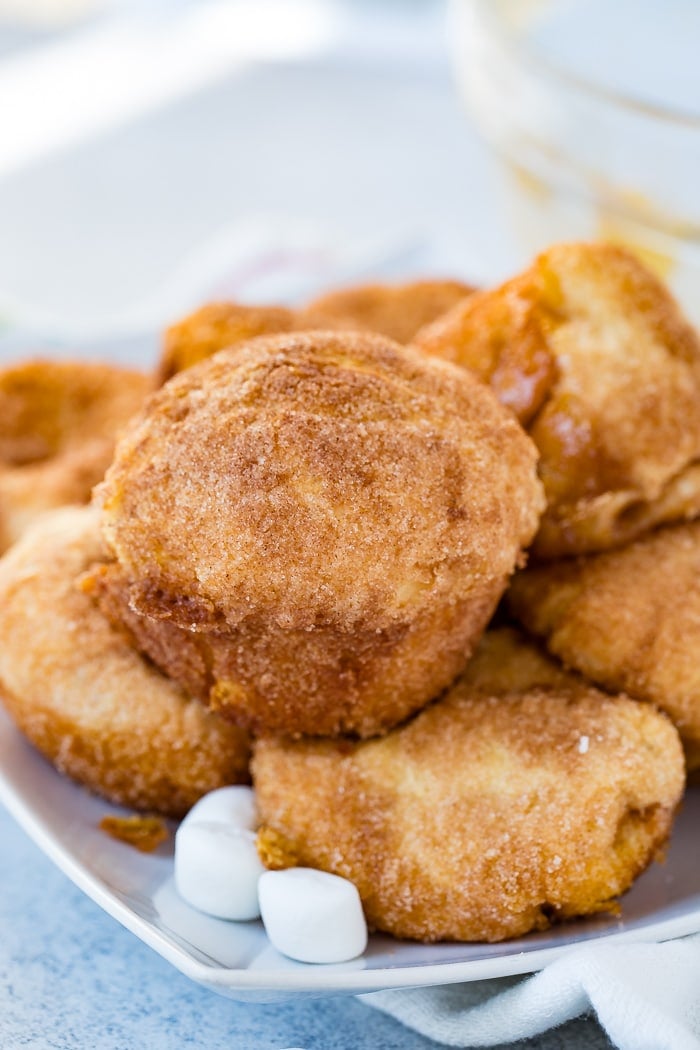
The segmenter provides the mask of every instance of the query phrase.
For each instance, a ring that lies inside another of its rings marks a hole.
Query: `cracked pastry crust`
[[[150,383],[145,374],[103,363],[69,361],[31,360],[0,370],[0,551],[8,548],[43,511],[63,505],[88,503],[93,486],[101,480],[111,460],[117,433],[143,405]]]
[[[123,438],[99,495],[104,535],[117,566],[101,577],[112,617],[123,622],[136,642],[162,669],[215,707],[250,728],[323,735],[381,733],[433,698],[461,671],[536,527],[542,503],[532,443],[487,388],[463,371],[425,358],[378,335],[318,332],[264,338],[221,353],[176,377],[152,398],[142,418]]]
[[[416,335],[414,343],[423,351],[455,362],[477,373],[518,416],[537,446],[548,506],[532,549],[542,559],[620,546],[658,524],[700,514],[700,342],[666,288],[629,252],[610,244],[560,244],[541,254],[527,271],[494,290],[477,293]]]
[[[529,631],[543,639],[549,651],[593,681],[611,690],[624,690],[635,698],[652,702],[667,713],[681,733],[689,770],[700,769],[700,667],[697,657],[700,645],[700,521],[668,526],[638,540],[624,548],[579,559],[536,566],[514,577],[507,599],[512,612]]]
[[[552,664],[514,631],[499,631],[487,634],[466,673],[443,698],[382,739],[360,742],[263,737],[255,742],[252,770],[261,821],[261,854],[274,868],[297,863],[343,875],[357,885],[370,927],[416,940],[497,941],[547,927],[552,922],[616,908],[616,900],[664,846],[684,787],[683,755],[678,736],[668,719],[649,705],[603,694]]]
[[[223,785],[248,781],[248,735],[191,699],[127,645],[121,633],[112,628],[79,585],[81,574],[104,554],[96,512],[91,508],[65,508],[47,513],[0,561],[0,699],[21,731],[61,772],[113,802],[174,817],[181,816],[205,793]]]
[[[420,328],[436,318],[474,290],[470,285],[450,280],[425,280],[396,285],[374,284],[334,290],[314,300],[302,309],[295,310],[281,306],[258,306],[229,302],[208,303],[166,329],[157,375],[158,384],[162,384],[174,375],[222,350],[258,336],[305,330],[348,330],[369,331],[385,335],[401,343],[408,342]]]

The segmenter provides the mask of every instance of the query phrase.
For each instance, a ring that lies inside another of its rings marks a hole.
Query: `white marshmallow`
[[[257,887],[260,875],[265,871],[255,848],[255,832],[219,822],[189,821],[185,820],[178,829],[175,838],[174,876],[176,888],[185,901],[202,912],[222,919],[249,920],[260,916]]]
[[[206,793],[189,811],[182,822],[218,822],[253,831],[258,827],[255,796],[253,788],[238,785],[225,787]]]
[[[279,871],[267,871],[261,877],[258,888],[261,915],[270,941],[279,952],[298,961],[310,963],[338,963],[353,959],[365,950],[367,943],[367,928],[358,891],[353,883],[341,877],[313,869],[297,867]]]

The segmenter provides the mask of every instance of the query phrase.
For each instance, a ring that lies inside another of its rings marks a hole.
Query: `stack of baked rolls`
[[[617,908],[616,900],[665,847],[689,769],[700,766],[700,678],[691,658],[700,612],[693,590],[700,564],[700,432],[700,343],[666,289],[631,255],[610,245],[555,246],[505,286],[481,292],[453,280],[339,290],[296,309],[211,303],[168,330],[152,393],[121,432],[112,461],[90,507],[62,509],[42,517],[0,560],[0,692],[19,727],[60,769],[113,801],[178,817],[205,791],[252,776],[260,818],[259,852],[267,865],[319,867],[356,883],[370,927],[417,940],[502,940],[566,919]]]

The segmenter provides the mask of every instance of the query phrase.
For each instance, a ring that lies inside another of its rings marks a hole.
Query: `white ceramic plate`
[[[172,843],[147,856],[110,838],[97,827],[104,814],[119,811],[61,777],[23,739],[0,711],[0,798],[42,850],[93,900],[187,976],[220,994],[241,1000],[276,1001],[292,996],[353,994],[387,988],[424,986],[482,979],[536,971],[574,945],[592,939],[662,940],[700,930],[700,789],[689,790],[665,865],[654,864],[623,899],[621,917],[604,916],[558,926],[547,932],[496,945],[419,945],[374,935],[365,956],[348,964],[317,966],[293,963],[271,948],[260,922],[234,923],[209,918],[188,907],[175,892],[172,879]]]

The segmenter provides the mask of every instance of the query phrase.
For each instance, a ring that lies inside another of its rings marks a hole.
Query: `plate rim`
[[[367,994],[381,990],[429,987],[535,973],[562,956],[594,944],[646,942],[657,943],[700,931],[700,906],[682,915],[628,930],[608,931],[597,937],[489,958],[343,971],[312,966],[303,969],[257,970],[208,965],[197,960],[148,920],[137,914],[67,849],[10,780],[0,763],[0,801],[35,844],[87,897],[185,976],[221,994],[229,992],[257,992]],[[30,747],[16,728],[8,721],[8,730]],[[46,763],[55,776],[62,775]],[[75,784],[77,790],[87,790]]]

